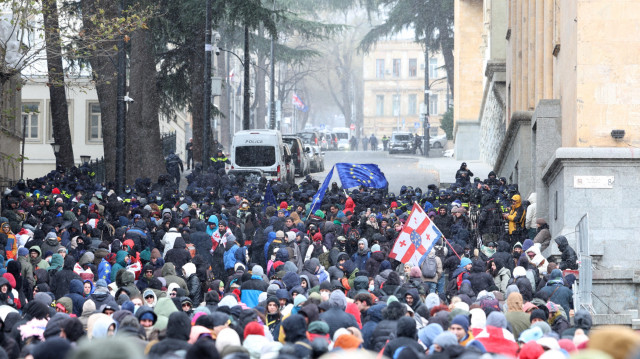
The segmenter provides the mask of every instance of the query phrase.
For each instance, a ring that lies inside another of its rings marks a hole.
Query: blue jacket
[[[359,270],[365,270],[365,265],[367,261],[371,256],[371,251],[366,251],[368,252],[364,255],[360,255],[358,252],[354,253],[351,259]]]
[[[218,220],[217,216],[213,215],[211,215],[208,220],[206,231],[209,236],[212,236],[214,232],[218,229]],[[212,229],[209,227],[209,223],[215,223],[215,227],[216,228]]]
[[[276,233],[272,231],[268,233],[267,238],[268,238],[266,243],[264,247],[264,252],[265,260],[267,261],[269,260],[268,253],[270,244],[274,241],[276,237]]]
[[[236,262],[235,254],[239,247],[236,243],[233,246],[224,253],[223,258],[224,266],[225,270],[232,269],[234,269]]]
[[[241,302],[247,305],[248,307],[253,308],[258,305],[258,298],[261,293],[266,292],[268,285],[267,283],[263,281],[262,277],[258,275],[252,275],[251,279],[243,283],[241,287]]]
[[[72,313],[79,317],[82,313],[84,303],[86,299],[83,295],[84,284],[81,280],[75,279],[71,279],[69,286],[69,292],[65,296],[69,297],[72,301]]]

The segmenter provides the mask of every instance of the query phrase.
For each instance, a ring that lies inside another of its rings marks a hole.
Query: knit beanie
[[[530,314],[530,322],[531,322],[535,319],[539,319],[543,321],[546,321],[547,319],[545,314],[543,310],[539,309],[534,309]]]
[[[463,315],[456,315],[453,319],[451,323],[451,326],[455,324],[461,326],[464,330],[466,333],[468,330],[470,325],[467,316]],[[487,325],[491,325],[489,323],[489,318],[487,321]]]
[[[443,348],[446,348],[452,346],[458,345],[458,341],[456,336],[452,332],[446,331],[444,331],[435,337],[432,344],[436,344]]]
[[[505,316],[502,312],[494,311],[492,312],[491,312],[487,318],[486,323],[487,326],[491,326],[501,328],[506,328],[507,326],[507,321]]]
[[[263,336],[265,335],[264,330],[264,326],[258,323],[259,322],[252,321],[245,326],[243,338],[245,339],[250,335],[258,335]]]
[[[415,266],[411,268],[410,273],[410,278],[421,278],[421,271],[419,267]]]
[[[358,349],[358,348],[362,342],[362,341],[353,335],[351,334],[344,334],[340,336],[339,336],[335,342],[334,344],[334,348],[340,348],[344,350],[354,349]]]

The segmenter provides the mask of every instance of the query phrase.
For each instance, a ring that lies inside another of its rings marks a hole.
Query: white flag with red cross
[[[421,207],[416,203],[414,203],[411,213],[395,243],[388,257],[398,260],[403,263],[408,263],[413,266],[417,266],[421,264],[433,247],[439,240],[442,236],[441,232],[429,218]]]

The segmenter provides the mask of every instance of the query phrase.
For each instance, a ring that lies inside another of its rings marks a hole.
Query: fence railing
[[[576,245],[579,265],[578,284],[574,296],[574,306],[576,310],[582,308],[588,310],[591,314],[595,314],[591,293],[593,289],[592,285],[593,277],[592,257],[590,256],[589,243],[589,233],[588,214],[585,214],[578,223],[575,228],[576,232]]]
[[[163,157],[167,157],[170,153],[175,153],[176,151],[176,132],[174,131],[175,132],[171,132],[163,134],[161,136],[163,152]]]
[[[105,164],[104,157],[99,158],[101,159],[97,159],[88,163],[93,180],[93,181],[103,183],[101,182],[105,182],[106,174],[106,168]]]

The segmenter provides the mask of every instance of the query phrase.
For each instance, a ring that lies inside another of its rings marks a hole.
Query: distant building
[[[421,45],[409,39],[379,41],[363,59],[363,70],[364,116],[363,131],[364,135],[369,136],[373,133],[379,138],[385,135],[389,136],[394,131],[409,131],[423,135],[422,121],[420,117],[420,105],[424,103],[425,77],[425,71],[429,71],[429,81],[431,85],[430,104],[430,123],[432,127],[432,133],[438,130],[442,116],[446,111],[450,101],[443,56],[439,53],[434,54],[429,60],[429,64],[425,66],[424,53]]]
[[[536,192],[536,217],[546,219],[553,237],[564,234],[579,254],[580,268],[577,297],[594,313],[617,313],[594,316],[594,324],[629,324],[638,327],[637,308],[638,274],[632,270],[640,263],[640,255],[628,249],[636,247],[640,202],[632,199],[639,185],[640,161],[637,149],[640,145],[640,39],[637,35],[637,15],[640,11],[640,2],[597,0],[557,1],[455,0],[455,96],[456,156],[461,159],[481,158],[492,165],[497,174],[518,185],[523,199]],[[544,255],[557,255],[559,250],[553,242]],[[623,213],[619,209],[619,203],[625,204]]]
[[[24,178],[40,177],[55,168],[55,156],[51,145],[54,141],[50,107],[49,90],[46,77],[31,77],[22,88],[22,118],[27,124],[25,135],[26,142],[25,151]],[[67,79],[66,86],[72,142],[76,164],[80,164],[80,156],[89,156],[94,160],[103,157],[103,148],[100,106],[95,88],[89,78]],[[171,119],[161,116],[160,123],[160,133],[176,132],[176,152],[182,159],[186,161],[185,145],[188,140],[186,131],[190,132],[190,115],[183,111],[177,111]]]

